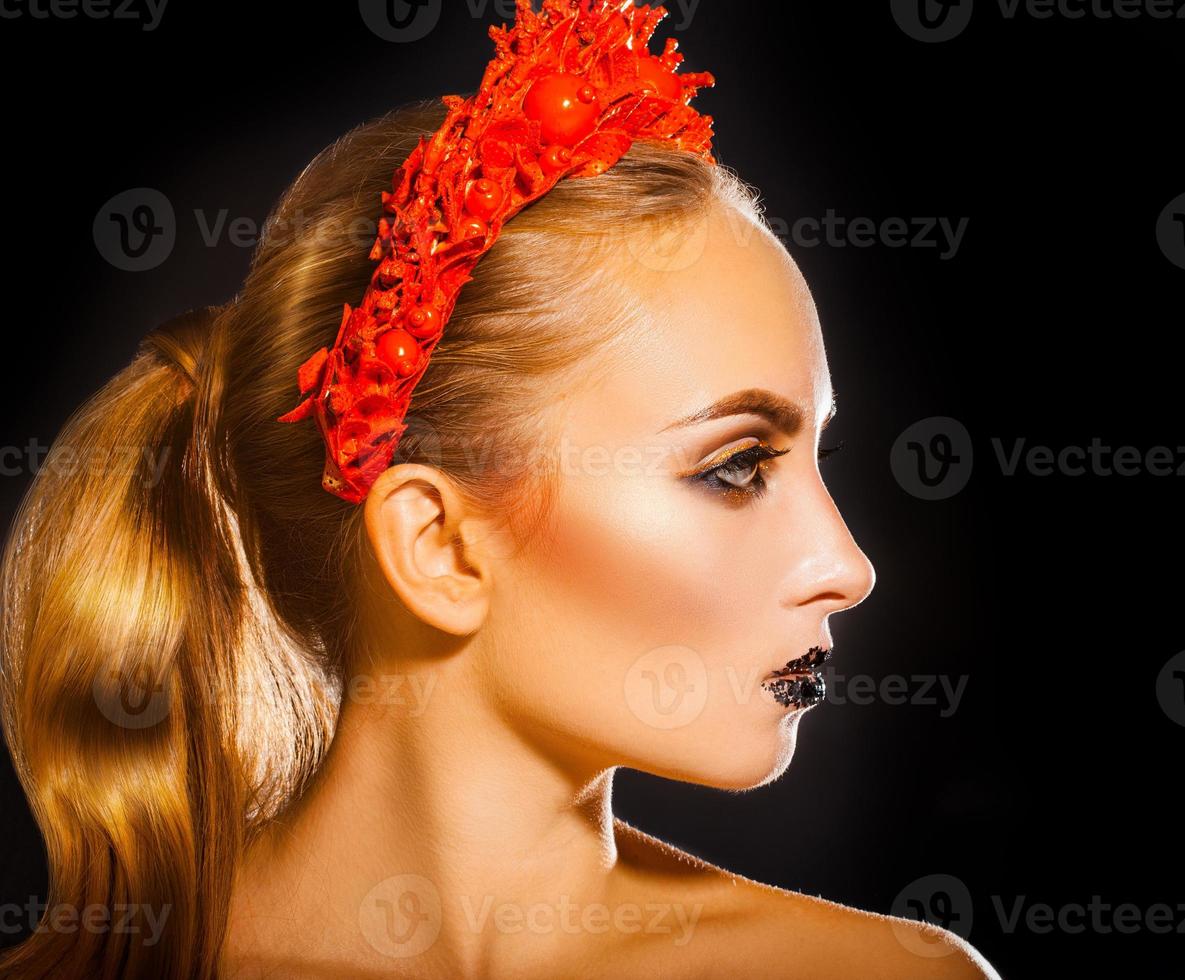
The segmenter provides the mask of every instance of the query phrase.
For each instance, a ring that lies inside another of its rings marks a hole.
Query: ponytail
[[[3,620],[0,635],[0,708],[13,761],[45,840],[51,876],[46,912],[30,940],[0,960],[0,976],[144,978],[214,976],[249,793],[236,743],[240,700],[236,650],[243,624],[244,589],[232,522],[219,502],[215,461],[196,411],[212,375],[205,360],[218,309],[206,309],[180,316],[146,337],[133,361],[69,418],[22,502],[5,547],[2,576]]]

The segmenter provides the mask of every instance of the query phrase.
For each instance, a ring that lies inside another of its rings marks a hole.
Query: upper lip
[[[830,659],[832,652],[831,647],[813,646],[804,654],[787,662],[785,666],[772,672],[767,676],[767,680],[774,679],[800,673],[806,673],[817,669]]]

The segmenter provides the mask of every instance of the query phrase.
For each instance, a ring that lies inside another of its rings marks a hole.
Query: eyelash
[[[777,450],[763,442],[733,456],[724,463],[702,473],[697,478],[713,491],[728,495],[738,494],[748,498],[755,499],[763,495],[768,488],[757,465],[766,460],[779,457],[790,452],[790,448]],[[719,473],[742,473],[757,466],[753,481],[742,487],[721,479]],[[823,461],[844,447],[842,442],[836,446],[827,448],[821,446],[818,452],[818,460]]]

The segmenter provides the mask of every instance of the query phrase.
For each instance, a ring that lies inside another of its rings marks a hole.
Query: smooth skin
[[[304,798],[252,850],[242,868],[231,911],[226,974],[237,977],[573,978],[588,977],[998,978],[991,966],[962,938],[925,924],[869,913],[746,879],[672,847],[612,817],[611,784],[616,765],[733,791],[776,780],[790,762],[803,714],[780,706],[759,684],[763,676],[816,645],[830,647],[829,616],[859,604],[874,587],[874,568],[851,536],[820,476],[816,455],[834,397],[819,322],[808,287],[777,238],[720,205],[674,237],[670,252],[624,249],[623,278],[653,322],[627,345],[607,345],[602,364],[559,388],[541,419],[543,437],[563,460],[552,522],[538,539],[519,544],[505,526],[469,509],[451,480],[428,465],[396,464],[376,482],[363,506],[373,560],[363,601],[374,627],[372,663],[358,666],[328,759]],[[672,425],[726,396],[755,389],[771,392],[797,413],[774,421],[749,413]],[[689,474],[762,442],[788,453],[708,482]]]

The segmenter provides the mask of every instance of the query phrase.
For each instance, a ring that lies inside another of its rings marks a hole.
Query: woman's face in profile
[[[559,397],[548,413],[562,458],[551,530],[497,572],[489,622],[497,659],[490,667],[500,704],[527,737],[538,738],[580,768],[622,764],[661,775],[724,788],[747,788],[778,776],[790,760],[803,708],[785,707],[761,686],[767,675],[816,646],[831,647],[828,616],[864,600],[874,584],[874,570],[850,534],[819,474],[820,431],[833,411],[833,393],[817,314],[802,275],[780,244],[741,217],[716,207],[678,237],[678,250],[668,255],[627,252],[628,277],[655,324],[637,340],[606,355],[613,362],[592,381]],[[723,400],[726,416],[692,418]]]

